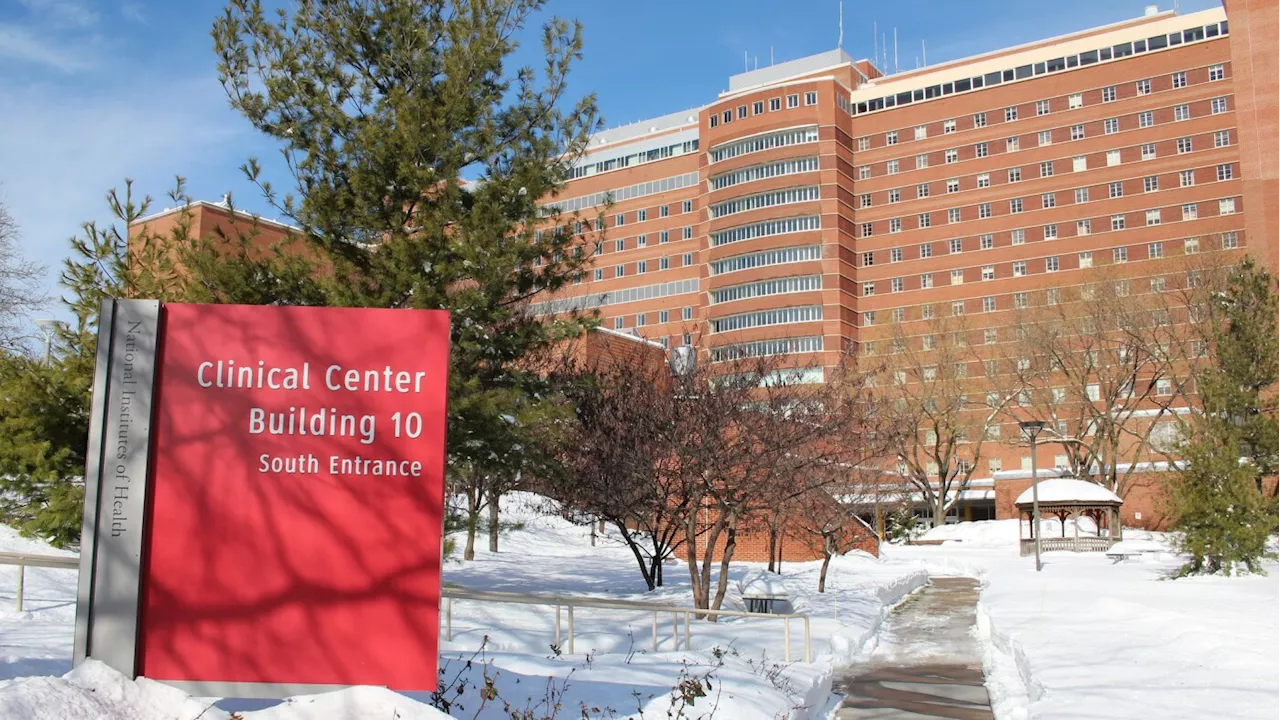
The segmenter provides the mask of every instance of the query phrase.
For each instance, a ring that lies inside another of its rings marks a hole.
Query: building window
[[[990,179],[988,173],[982,173],[976,176],[976,186],[979,188],[985,188],[990,186]]]
[[[996,297],[983,297],[982,303],[983,312],[994,312],[996,309]]]
[[[868,180],[871,176],[871,170],[870,166],[860,166],[859,169],[859,180]]]
[[[1116,100],[1116,88],[1112,86],[1103,88],[1102,93],[1102,102],[1112,102]]]
[[[1151,292],[1163,292],[1167,290],[1167,282],[1164,276],[1151,277],[1149,284]]]
[[[1081,140],[1086,137],[1085,128],[1084,124],[1078,124],[1071,127],[1070,136],[1072,141]]]
[[[944,121],[943,128],[944,134],[948,134],[956,132],[956,119],[949,119]]]
[[[886,174],[892,175],[897,173],[899,169],[899,161],[896,159],[886,162]]]
[[[615,317],[614,320],[614,330],[620,330],[624,328],[624,319],[621,317]]]
[[[929,183],[923,183],[916,186],[917,198],[921,198],[928,197],[930,194]]]
[[[1225,215],[1234,214],[1236,211],[1236,203],[1234,198],[1225,198],[1219,200],[1219,211],[1220,215]]]
[[[659,208],[659,218],[665,218],[669,216],[669,205],[660,205]]]
[[[1123,263],[1127,262],[1127,247],[1118,247],[1113,249],[1113,262],[1118,263]]]
[[[1151,93],[1151,84],[1149,79],[1138,80],[1136,84],[1136,91],[1138,95],[1147,95]]]
[[[787,109],[791,109],[799,107],[799,94],[791,94],[786,96]]]
[[[593,281],[599,281],[603,280],[604,274],[604,269],[598,268],[593,270]]]
[[[906,318],[906,312],[905,308],[900,307],[898,308],[894,308],[891,315],[892,321],[898,323],[905,322]]]
[[[887,199],[888,203],[893,204],[900,202],[900,189],[895,188],[887,191]]]
[[[1221,164],[1217,166],[1217,180],[1222,181],[1232,179],[1233,175],[1233,168],[1231,164]]]
[[[955,149],[946,149],[944,155],[945,163],[950,164],[958,161],[958,151]],[[918,156],[918,161],[921,158],[927,157],[922,155],[923,156]],[[923,167],[918,162],[917,166],[918,167]]]
[[[860,237],[871,237],[873,234],[873,223],[862,223]]]
[[[957,316],[961,316],[965,314],[965,303],[962,299],[961,301],[956,301],[951,304],[952,315]]]
[[[873,296],[875,293],[875,282],[862,282],[862,296]]]
[[[894,263],[901,262],[903,259],[903,252],[901,248],[892,248],[890,251],[890,261]]]
[[[1078,266],[1083,269],[1087,269],[1093,267],[1092,258],[1092,253],[1087,251],[1078,253]]]
[[[980,250],[986,250],[994,248],[993,236],[992,234],[983,234],[979,236],[980,242]]]
[[[681,316],[683,321],[691,321],[693,318],[693,308],[688,306],[682,308],[682,312]]]
[[[1044,131],[1040,131],[1038,135],[1038,146],[1046,146],[1052,144],[1052,130],[1046,130]]]
[[[1146,211],[1146,226],[1152,226],[1161,224],[1162,215],[1160,209],[1150,209]]]
[[[1086,236],[1091,234],[1091,220],[1087,219],[1079,220],[1077,222],[1076,234],[1079,236]]]
[[[957,254],[962,252],[962,239],[951,239],[949,242],[949,250],[950,254]]]
[[[625,274],[625,266],[620,264],[615,266],[615,277],[623,277]]]
[[[1018,117],[1018,111],[1017,107],[1009,107],[1004,110],[1005,121],[1008,122],[1016,120]]]
[[[1223,249],[1235,249],[1239,247],[1237,231],[1227,231],[1222,234],[1221,239],[1221,245]]]
[[[1022,175],[1021,168],[1013,168],[1008,171],[1008,182],[1013,183],[1021,181]]]
[[[876,315],[875,311],[866,311],[862,313],[864,327],[865,326],[874,326],[876,321]]]
[[[1057,272],[1060,268],[1060,260],[1058,256],[1050,256],[1045,259],[1046,267],[1046,272]]]
[[[746,105],[737,107],[737,117],[740,119],[746,118],[748,115],[748,109]]]
[[[1043,227],[1043,235],[1045,240],[1053,240],[1058,238],[1058,228],[1057,224],[1048,224]]]
[[[896,233],[901,232],[901,218],[892,218],[889,222],[889,233]]]
[[[1221,98],[1216,98],[1211,101],[1211,110],[1212,114],[1219,114],[1227,112],[1228,109],[1226,97],[1219,97]]]
[[[1085,187],[1086,188],[1076,188],[1074,192],[1075,203],[1084,203],[1089,201],[1089,188]]]
[[[1113,231],[1125,229],[1126,223],[1125,215],[1121,214],[1111,215],[1111,228]]]
[[[1041,196],[1042,208],[1046,209],[1056,207],[1056,193],[1043,193]]]
[[[1024,309],[1028,307],[1029,303],[1029,297],[1027,292],[1018,292],[1013,294],[1013,304],[1015,309]]]
[[[935,307],[931,304],[921,305],[920,309],[921,319],[926,320],[932,320],[935,316]]]
[[[615,252],[621,252],[626,249],[625,244],[625,239],[619,239],[615,241]]]
[[[718,127],[719,121],[719,115],[713,114],[709,116],[709,125],[713,128]]]
[[[1040,177],[1049,177],[1054,175],[1054,165],[1053,161],[1045,161],[1040,163]]]
[[[1153,242],[1148,244],[1148,257],[1151,259],[1159,259],[1164,257],[1163,246],[1163,242]]]
[[[902,292],[904,288],[904,283],[902,278],[891,278],[891,292],[895,293]]]
[[[1154,123],[1153,113],[1150,111],[1143,111],[1138,114],[1138,123],[1140,128],[1144,128],[1152,126]]]
[[[670,265],[670,261],[668,256],[662,256],[659,260],[659,264],[660,270],[665,270],[669,269]]]
[[[1119,132],[1119,122],[1118,118],[1108,118],[1104,120],[1104,134],[1114,134]]]
[[[1177,153],[1180,154],[1190,153],[1193,149],[1192,138],[1188,137],[1177,139]]]
[[[1078,94],[1071,94],[1068,99],[1068,103],[1069,109],[1080,109],[1083,105],[1083,99],[1082,94],[1076,93]]]
[[[1059,304],[1060,294],[1060,290],[1057,288],[1047,288],[1045,294],[1046,304],[1052,306]]]
[[[952,286],[963,284],[964,278],[964,271],[961,269],[951,270],[950,276],[951,284]]]
[[[979,158],[988,156],[988,144],[984,142],[975,144],[975,157]]]
[[[669,322],[669,310],[659,310],[659,324],[665,324]]]
[[[1106,163],[1108,167],[1119,165],[1121,162],[1121,154],[1119,150],[1108,150],[1106,156]]]
[[[1184,104],[1175,106],[1174,111],[1174,117],[1175,121],[1184,121],[1190,119],[1191,115],[1189,105]]]
[[[685,226],[682,230],[682,239],[688,240],[693,238],[693,230],[692,226]]]
[[[1179,71],[1172,74],[1172,87],[1176,89],[1186,87],[1187,83],[1187,76],[1185,72]],[[1210,78],[1212,81],[1212,67],[1210,70]],[[1222,66],[1216,66],[1220,68]]]
[[[946,193],[954,193],[959,191],[959,179],[948,179],[946,182]]]
[[[1011,243],[1013,245],[1021,245],[1025,243],[1025,229],[1014,229],[1010,231]]]
[[[858,151],[870,151],[870,137],[862,137],[858,139]]]
[[[733,118],[731,110],[725,110],[722,114],[722,122],[726,124],[732,122]]]
[[[914,139],[919,140],[927,138],[927,126],[923,125],[919,125],[914,128]]]
[[[931,226],[931,213],[922,213],[918,215],[918,228],[925,228]]]
[[[682,264],[685,268],[693,265],[693,253],[684,253],[682,256]]]
[[[915,165],[916,169],[923,169],[928,167],[928,154],[920,154],[915,157]]]
[[[870,251],[866,251],[862,253],[862,267],[869,267],[874,265],[874,252]]]
[[[1209,71],[1208,75],[1209,81],[1215,81],[1222,80],[1225,76],[1224,65],[1220,64],[1209,66]],[[1185,73],[1181,73],[1184,77],[1184,84],[1185,82]]]
[[[1224,147],[1230,145],[1230,131],[1226,130],[1215,131],[1214,136],[1214,144],[1215,148]]]
[[[1050,100],[1039,100],[1036,104],[1037,116],[1050,114]]]
[[[813,91],[805,92],[805,106],[811,106],[816,105],[818,101],[818,93]]]
[[[1073,172],[1080,172],[1087,169],[1087,160],[1086,156],[1075,156],[1073,159]]]
[[[1022,277],[1026,276],[1027,266],[1025,261],[1015,261],[1012,266],[1013,273],[1013,277]]]
[[[636,327],[644,327],[647,323],[647,313],[638,313],[636,317]]]
[[[659,234],[660,240],[660,244],[667,244],[669,241],[669,230],[662,230]]]
[[[1157,191],[1159,189],[1158,180],[1158,176],[1148,176],[1144,178],[1144,192],[1148,193]]]
[[[1023,212],[1023,198],[1014,198],[1009,201],[1010,213],[1015,214]]]
[[[1198,205],[1195,203],[1186,203],[1181,206],[1182,218],[1185,221],[1198,219]]]
[[[974,113],[973,119],[974,121],[974,127],[977,128],[985,127],[987,125],[986,114],[985,112]]]
[[[896,130],[894,131],[890,131],[885,134],[885,145],[896,145],[898,142],[898,135]]]
[[[1113,182],[1108,185],[1110,199],[1111,198],[1123,197],[1123,182]]]
[[[1189,238],[1184,240],[1184,254],[1195,254],[1199,252],[1199,238]]]
[[[932,244],[926,243],[919,246],[919,256],[922,258],[928,258],[933,256],[932,249]]]
[[[687,213],[692,212],[693,204],[693,200],[683,200],[682,203],[682,212]]]
[[[981,272],[980,276],[982,281],[990,281],[995,279],[995,274],[994,265],[986,265],[981,267]]]
[[[958,208],[949,208],[948,211],[948,223],[956,223],[961,222],[961,210]]]
[[[980,219],[988,218],[992,216],[991,205],[990,203],[982,203],[978,205],[979,212],[978,214]]]
[[[771,98],[769,101],[769,111],[777,111],[781,110],[781,98]]]
[[[1019,150],[1020,143],[1018,137],[1014,137],[1006,139],[1006,152],[1015,152]]]
[[[860,195],[860,206],[864,208],[871,207],[872,205],[872,195],[868,193]]]
[[[929,289],[933,287],[933,273],[925,273],[920,276],[920,285],[921,289]]]
[[[764,101],[755,101],[752,105],[752,114],[755,115],[764,114]]]

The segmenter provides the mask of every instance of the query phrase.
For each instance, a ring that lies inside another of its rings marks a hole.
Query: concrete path
[[[870,719],[947,718],[958,720],[992,720],[993,716],[983,678],[980,648],[971,631],[976,621],[977,581],[967,578],[933,578],[930,585],[900,606],[887,619],[879,635],[879,643],[869,663],[838,669],[832,689],[847,696],[834,716],[838,720]]]

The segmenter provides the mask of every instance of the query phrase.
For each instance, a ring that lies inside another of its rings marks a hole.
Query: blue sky
[[[20,224],[27,256],[50,266],[49,289],[58,294],[57,274],[70,238],[84,221],[110,219],[102,196],[130,176],[139,192],[154,197],[153,209],[163,209],[174,174],[186,176],[190,195],[214,201],[230,190],[241,207],[271,214],[237,169],[250,156],[262,157],[268,176],[281,188],[289,184],[276,161],[277,150],[230,110],[216,76],[208,28],[224,3],[216,0],[5,0],[0,3],[0,197]],[[545,13],[580,19],[585,27],[585,55],[571,79],[577,93],[595,92],[607,125],[618,125],[703,104],[727,86],[727,76],[742,71],[744,50],[752,62],[783,61],[834,48],[838,34],[838,0],[688,0],[680,1],[550,0]],[[890,37],[897,26],[900,68],[914,68],[923,38],[931,64],[1141,15],[1147,0],[972,0],[898,0],[894,2],[845,1],[844,48],[857,59],[872,55],[872,22]],[[1220,6],[1219,0],[1180,0],[1182,13]],[[536,33],[517,60],[536,63]]]

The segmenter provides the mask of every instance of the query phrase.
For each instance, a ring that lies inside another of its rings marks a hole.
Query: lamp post
[[[1039,521],[1040,517],[1038,498],[1038,478],[1036,454],[1036,443],[1038,434],[1042,431],[1046,423],[1042,421],[1021,421],[1019,424],[1022,431],[1028,435],[1030,442],[1032,482],[1033,516],[1031,529],[1034,541],[1036,568],[1038,573],[1042,568],[1041,557],[1041,545]]]

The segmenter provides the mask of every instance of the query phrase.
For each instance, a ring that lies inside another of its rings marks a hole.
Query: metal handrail
[[[659,614],[672,614],[674,648],[680,647],[680,619],[684,619],[684,649],[691,650],[691,616],[755,617],[782,621],[784,634],[784,662],[791,662],[791,620],[798,619],[803,623],[805,663],[812,662],[810,620],[808,614],[800,613],[779,614],[732,610],[715,610],[691,608],[642,601],[550,594],[532,594],[479,590],[445,586],[443,592],[446,640],[452,640],[452,603],[457,600],[550,606],[555,608],[555,645],[561,646],[561,607],[567,610],[568,653],[574,653],[575,638],[574,623],[574,607],[652,612],[653,647],[656,652],[659,642]],[[79,557],[7,552],[0,552],[0,565],[16,565],[19,569],[16,597],[16,610],[23,611],[26,567],[78,569],[80,565]]]
[[[684,649],[691,649],[691,617],[702,615],[763,618],[782,621],[784,634],[784,662],[791,662],[791,619],[800,619],[803,625],[805,663],[812,662],[810,622],[809,615],[804,613],[775,614],[735,610],[713,610],[683,607],[650,602],[580,596],[517,593],[445,587],[443,591],[444,603],[445,639],[452,641],[452,601],[457,600],[550,606],[555,608],[555,645],[561,646],[561,606],[567,609],[568,638],[567,649],[570,654],[574,653],[574,607],[646,611],[652,612],[653,644],[654,652],[658,647],[659,614],[672,614],[673,644],[677,650],[680,646],[680,618],[684,620]]]
[[[19,569],[16,593],[16,610],[22,613],[24,602],[25,568],[29,566],[34,567],[74,569],[79,569],[80,559],[75,556],[62,556],[9,552],[0,552],[0,565],[16,565]]]

